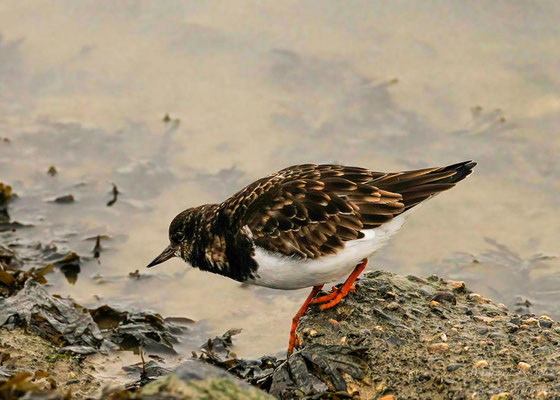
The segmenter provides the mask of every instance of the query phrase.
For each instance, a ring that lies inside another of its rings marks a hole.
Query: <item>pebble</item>
[[[542,315],[538,318],[541,320],[546,320],[552,323],[555,321],[551,318],[545,315]]]
[[[440,305],[440,303],[434,300],[432,300],[431,302],[430,300],[429,307],[432,308],[436,307]]]
[[[519,362],[518,364],[518,368],[523,369],[521,370],[528,371],[531,367],[531,365],[527,363],[523,362]]]
[[[519,327],[520,325],[521,327],[522,322],[520,318],[516,317],[510,320],[510,323],[515,325]]]
[[[446,351],[449,349],[449,345],[448,345],[445,343],[437,343],[429,346],[429,350],[432,352],[436,352],[440,351],[441,352]]]
[[[445,301],[450,303],[454,305],[456,305],[457,301],[455,295],[449,291],[438,291],[432,296],[430,300],[434,300],[440,302]]]
[[[340,327],[340,325],[338,321],[332,318],[329,318],[328,321],[332,328],[338,331]]]
[[[509,336],[504,333],[500,332],[492,332],[487,336],[490,337],[492,339],[507,339],[508,337]]]
[[[413,275],[409,275],[408,274],[407,279],[414,282],[425,283],[427,281],[422,278]],[[433,292],[433,289],[432,290]]]
[[[544,398],[548,397],[548,392],[544,391],[541,391],[537,393],[536,396],[537,399],[546,399]]]
[[[445,333],[441,333],[439,336],[439,337],[442,342],[446,342],[448,338],[446,334]]]
[[[395,400],[395,396],[393,395],[387,395],[380,397],[379,400]]]
[[[448,372],[452,372],[458,370],[461,366],[461,364],[454,364],[447,366],[446,369]]]
[[[465,287],[465,282],[463,281],[457,281],[449,280],[448,279],[447,284],[451,286],[454,291],[462,291]]]
[[[312,338],[318,336],[318,332],[317,331],[313,329],[306,328],[302,330],[302,333]]]
[[[480,360],[475,363],[474,366],[475,369],[480,368],[489,368],[489,364],[484,360]]]
[[[528,325],[530,326],[535,325],[539,325],[539,320],[538,320],[535,318],[527,318],[529,319],[522,320],[522,325]]]
[[[508,392],[501,392],[503,393],[496,394],[491,396],[490,399],[491,400],[508,400],[513,398],[511,394]]]
[[[483,303],[484,301],[483,297],[480,294],[476,293],[472,293],[468,295],[469,300],[470,300],[474,302],[478,302]]]
[[[501,320],[502,318],[499,316],[491,317],[478,315],[473,317],[479,321],[484,322],[488,324],[492,324],[493,323]]]
[[[543,316],[542,315],[539,319],[539,325],[543,328],[551,328],[553,323],[553,322],[549,317],[543,318]]]

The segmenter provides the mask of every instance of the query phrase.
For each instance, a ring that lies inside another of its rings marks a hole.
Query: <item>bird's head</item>
[[[187,209],[176,216],[172,221],[169,228],[169,239],[170,243],[146,268],[150,268],[162,263],[174,257],[178,257],[188,261],[192,250],[193,231],[192,220],[193,209]]]

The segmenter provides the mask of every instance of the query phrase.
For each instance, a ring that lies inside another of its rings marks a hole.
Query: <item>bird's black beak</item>
[[[166,261],[174,257],[177,249],[171,245],[168,246],[168,247],[164,249],[162,253],[155,258],[148,266],[147,264],[147,268],[150,268]]]

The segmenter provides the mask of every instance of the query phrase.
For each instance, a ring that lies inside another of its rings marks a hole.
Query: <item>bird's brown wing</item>
[[[375,228],[389,221],[397,215],[433,195],[454,186],[453,176],[458,175],[458,168],[466,163],[462,163],[453,166],[394,173],[375,172],[362,168],[337,165],[319,165],[309,164],[292,166],[253,183],[223,203],[220,207],[239,230],[249,228],[255,244],[270,251],[303,258],[314,258],[335,253],[344,247],[344,242],[363,237],[362,230]]]

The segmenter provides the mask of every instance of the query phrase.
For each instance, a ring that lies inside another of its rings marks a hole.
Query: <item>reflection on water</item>
[[[96,2],[0,5],[0,139],[0,162],[1,180],[12,185],[19,197],[10,210],[13,219],[30,226],[24,233],[1,233],[4,243],[24,236],[27,243],[52,247],[58,255],[74,251],[81,256],[80,273],[72,284],[59,273],[50,275],[51,290],[91,307],[106,303],[196,319],[200,337],[192,337],[184,351],[208,335],[220,334],[233,327],[243,327],[236,352],[252,356],[284,350],[291,318],[307,291],[285,292],[247,286],[189,268],[178,259],[149,271],[142,269],[167,243],[167,224],[180,210],[203,203],[219,202],[253,180],[288,165],[304,162],[335,162],[384,170],[418,168],[474,159],[480,163],[472,177],[424,206],[371,265],[404,273],[441,274],[468,281],[476,290],[512,305],[518,295],[534,301],[533,311],[559,315],[555,282],[560,278],[558,258],[540,259],[533,254],[559,252],[560,134],[559,30],[557,5],[535,6],[521,2],[462,4],[389,3],[341,7],[338,3],[310,2],[296,9],[286,3],[259,3],[246,7],[200,2],[120,2],[100,8]],[[471,268],[472,261],[454,257],[460,251],[486,260]],[[72,193],[75,202],[59,205],[48,200]],[[507,246],[509,252],[494,252],[496,245],[484,241],[485,236]],[[102,251],[94,258],[95,239],[100,234]],[[27,245],[28,258],[44,263]],[[110,208],[114,183],[120,191]],[[51,165],[59,172],[53,176],[47,173]]]

